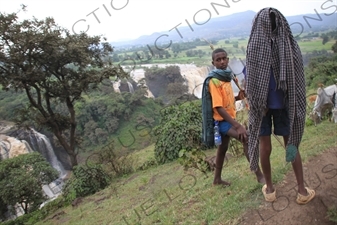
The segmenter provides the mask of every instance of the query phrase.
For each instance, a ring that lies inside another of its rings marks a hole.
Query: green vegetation
[[[190,151],[194,149],[198,149],[202,146],[201,139],[201,125],[202,121],[201,112],[201,102],[202,101],[198,100],[193,102],[187,102],[183,104],[171,106],[165,108],[161,110],[161,123],[154,130],[154,134],[158,137],[155,146],[155,157],[158,162],[162,164],[175,160],[179,157],[179,151],[183,149]]]
[[[138,86],[133,94],[126,91],[116,94],[110,82],[116,79],[116,72],[126,76],[121,81],[121,85],[127,85],[127,75],[121,70],[105,70],[103,66],[111,56],[115,63],[128,59],[138,60],[153,57],[148,63],[194,63],[198,65],[210,65],[211,48],[206,41],[198,39],[192,42],[173,44],[171,48],[164,51],[154,51],[152,57],[147,49],[138,48],[124,52],[113,52],[107,44],[105,51],[88,67],[90,60],[84,57],[85,63],[77,62],[72,54],[80,55],[84,52],[77,52],[75,46],[69,57],[76,61],[72,64],[61,68],[71,74],[65,82],[72,87],[66,90],[75,95],[65,96],[62,88],[55,90],[57,95],[34,86],[35,78],[31,80],[31,85],[35,90],[30,97],[38,96],[38,100],[47,100],[37,110],[30,112],[28,105],[29,100],[25,92],[15,92],[7,88],[12,81],[9,76],[1,82],[3,89],[0,93],[0,118],[14,121],[18,116],[12,112],[26,112],[24,119],[32,118],[38,120],[37,111],[48,105],[48,110],[55,110],[57,117],[51,119],[58,123],[60,129],[67,135],[70,121],[73,134],[82,139],[82,146],[77,158],[80,165],[76,166],[62,196],[42,209],[6,224],[52,224],[55,217],[62,218],[63,224],[156,224],[177,224],[214,223],[237,224],[237,219],[245,210],[257,207],[261,200],[260,193],[261,185],[257,183],[248,168],[247,161],[242,155],[242,149],[233,141],[230,158],[224,169],[224,176],[235,183],[224,192],[219,188],[211,188],[212,177],[202,163],[205,156],[213,155],[215,150],[201,150],[200,135],[201,131],[200,100],[192,101],[192,97],[186,93],[187,88],[183,81],[178,67],[174,66],[163,69],[156,67],[146,69],[144,82],[152,89],[156,99],[146,98],[146,89]],[[329,56],[331,49],[335,52],[336,44],[332,35],[321,36],[314,35],[297,39],[306,61],[315,56],[306,70],[307,86],[314,90],[317,82],[328,84],[333,83],[336,76],[336,56]],[[335,124],[323,122],[325,129],[319,130],[308,121],[303,138],[301,149],[305,149],[302,154],[303,162],[335,144]],[[248,39],[240,38],[230,38],[211,42],[214,46],[226,49],[230,57],[244,59]],[[272,156],[274,176],[272,182],[280,182],[291,166],[285,163],[283,148],[273,139],[274,150]],[[44,82],[51,82],[46,87],[63,86],[57,83],[53,74],[48,80],[43,80],[45,76],[37,69],[37,83],[43,87]],[[18,77],[14,78],[23,90],[30,91]],[[94,38],[93,51],[101,52],[94,47],[100,43],[98,39]],[[63,39],[51,35],[56,41],[67,46]],[[9,204],[7,198],[0,198],[0,205]],[[65,56],[56,54],[57,62],[62,61]],[[80,198],[82,202],[78,206],[72,201]],[[54,27],[54,22],[49,20],[44,22]],[[330,218],[335,218],[334,211],[329,211]],[[40,57],[48,63],[49,58],[45,55]],[[187,97],[190,101],[183,104],[183,97]],[[23,105],[26,111],[16,110]],[[241,121],[245,121],[246,115],[242,115]],[[41,92],[45,93],[43,97],[39,96]],[[86,80],[81,76],[86,73]],[[57,49],[58,45],[49,47]],[[55,96],[61,97],[56,99],[51,99]],[[122,64],[127,65],[129,60]],[[95,78],[91,84],[91,78]],[[69,119],[69,113],[73,116]],[[4,209],[0,207],[2,214]]]
[[[112,77],[121,79],[129,77],[120,67],[116,67],[103,59],[113,53],[113,48],[110,44],[101,40],[102,36],[89,36],[83,32],[79,35],[71,34],[68,30],[57,25],[52,17],[41,20],[35,19],[20,21],[15,13],[6,15],[0,12],[0,64],[0,82],[3,87],[21,91],[27,95],[26,107],[19,109],[15,121],[22,126],[32,126],[49,129],[67,153],[72,167],[77,165],[77,147],[79,143],[76,131],[77,122],[76,118],[75,103],[81,100],[83,94],[93,89],[104,80],[108,80]]]
[[[192,169],[185,171],[177,161],[149,168],[145,171],[141,170],[124,177],[119,178],[107,188],[89,197],[83,199],[82,203],[76,207],[68,206],[58,210],[36,224],[54,224],[53,219],[47,219],[64,212],[57,218],[61,218],[63,224],[148,224],[193,224],[197,223],[222,224],[238,224],[238,218],[248,209],[256,208],[263,200],[260,191],[261,185],[256,182],[255,177],[249,170],[245,157],[230,157],[224,169],[224,177],[231,181],[233,185],[225,189],[212,187],[212,173],[208,172],[208,178],[198,170]],[[324,126],[324,130],[313,126],[306,127],[301,148],[301,153],[304,163],[311,157],[318,155],[324,150],[335,145],[335,125],[325,120],[320,126]],[[274,148],[271,157],[273,165],[273,182],[280,182],[291,168],[285,161],[284,149],[276,140],[272,138]],[[150,159],[154,157],[153,149],[150,155],[148,147],[144,152]],[[214,155],[214,149],[205,151],[205,155]],[[143,155],[143,150],[139,150],[136,155]]]
[[[337,223],[337,208],[335,207],[333,207],[329,209],[327,215],[328,213],[328,217],[330,221]]]
[[[331,56],[324,56],[316,57],[311,59],[308,66],[305,69],[306,81],[306,85],[310,88],[317,88],[320,84],[324,84],[324,86],[328,86],[336,83],[337,75],[337,54],[335,54]]]
[[[72,177],[68,181],[65,186],[63,190],[63,195],[67,202],[71,202],[79,197],[84,197],[95,193],[107,187],[110,182],[110,178],[108,174],[103,170],[101,165],[95,164],[90,166],[84,165],[79,165],[74,167]]]
[[[117,61],[114,63],[121,63],[121,65],[132,65],[136,62],[136,65],[147,64],[165,64],[178,62],[184,64],[194,63],[199,66],[206,66],[210,65],[211,49],[209,43],[205,40],[197,39],[193,41],[185,43],[177,43],[173,44],[168,48],[164,50],[169,52],[170,57],[157,57],[150,52],[147,47],[124,50],[119,50],[119,54],[120,58],[126,57],[134,60],[122,61]],[[296,37],[301,50],[304,55],[316,52],[316,55],[312,55],[315,57],[321,53],[327,54],[336,40],[333,32],[331,33],[326,34],[329,38],[324,41],[327,41],[323,44],[324,33],[320,35],[319,33],[309,34],[302,34],[301,37]],[[248,41],[248,38],[239,38],[223,39],[215,41],[210,39],[210,43],[216,48],[223,48],[227,51],[230,58],[245,59],[246,55],[246,48]],[[148,55],[141,60],[138,59],[135,54],[140,51],[147,52]],[[151,48],[156,49],[153,45]]]
[[[50,183],[58,177],[58,172],[53,168],[51,166],[39,152],[33,152],[35,153],[23,154],[16,157],[0,161],[0,202],[12,207],[13,211],[17,203],[21,206],[25,214],[32,212],[38,209],[41,203],[48,199],[44,195],[42,188],[42,185]]]

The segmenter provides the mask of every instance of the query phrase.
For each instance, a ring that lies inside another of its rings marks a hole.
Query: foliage
[[[72,166],[77,165],[76,152],[77,143],[76,128],[76,113],[73,105],[82,98],[82,93],[89,91],[94,88],[102,81],[111,77],[119,78],[128,77],[121,67],[115,67],[109,62],[103,60],[113,52],[113,48],[108,42],[102,42],[100,36],[91,37],[84,33],[78,34],[73,34],[64,28],[58,26],[52,18],[41,20],[36,19],[19,21],[16,14],[4,14],[0,13],[0,83],[4,87],[16,90],[24,90],[29,100],[29,104],[22,112],[21,117],[16,121],[21,125],[29,120],[29,125],[34,121],[38,127],[47,127],[52,131],[69,155]],[[61,105],[61,111],[57,106]]]
[[[157,98],[163,96],[165,101],[167,102],[171,99],[184,94],[187,93],[188,89],[187,85],[183,84],[184,80],[180,72],[180,68],[177,66],[169,66],[165,68],[160,68],[157,66],[149,68],[145,68],[145,77],[146,83],[153,95]],[[169,95],[169,98],[165,97]]]
[[[54,212],[47,218],[55,218],[41,221],[35,225],[57,224],[61,222],[65,224],[106,224],[157,224],[160,217],[160,224],[195,224],[197,220],[201,224],[207,219],[208,224],[239,224],[239,219],[248,211],[257,209],[264,200],[261,191],[262,184],[257,183],[254,175],[250,171],[246,158],[230,158],[228,163],[224,165],[223,174],[225,179],[235,184],[225,188],[212,188],[213,176],[209,173],[208,179],[198,171],[183,171],[178,162],[174,162],[157,166],[145,171],[140,171],[129,176],[121,177],[115,184],[84,200],[80,207],[72,209],[66,207],[62,209],[66,214],[55,216]],[[333,148],[336,144],[335,130],[336,126],[332,123],[325,121],[322,129],[311,127],[306,128],[301,146],[305,149],[302,153],[303,164],[314,156],[321,154],[324,150]],[[273,163],[273,183],[277,184],[281,182],[292,167],[284,162],[284,148],[278,144],[277,139],[271,138],[274,148],[270,158]],[[214,155],[214,149],[204,151],[208,155]],[[117,194],[111,189],[117,187]],[[221,206],[219,206],[219,199],[223,199]],[[149,153],[148,158],[153,157]]]
[[[332,51],[335,53],[337,53],[337,40],[332,46]]]
[[[327,215],[330,221],[337,223],[337,209],[336,207],[332,207],[328,209]]]
[[[24,103],[29,101],[28,100],[26,94],[22,92],[16,92],[13,90],[4,91],[6,90],[0,90],[0,106],[1,104],[0,111],[0,119],[6,120],[9,121],[14,121],[16,117],[16,114],[17,110],[25,105]]]
[[[36,210],[42,202],[46,200],[41,187],[45,184],[48,184],[58,177],[57,171],[53,168],[50,165],[41,154],[34,152],[35,153],[23,154],[13,158],[0,161],[0,196],[4,203],[13,207],[18,203],[20,204],[26,214],[27,213]]]
[[[0,198],[0,221],[1,221],[7,218],[5,218],[5,213],[8,211],[6,203],[5,203],[1,197]]]
[[[106,187],[110,184],[110,177],[104,170],[101,165],[96,164],[90,165],[79,165],[74,167],[73,171],[73,175],[66,183],[64,188],[63,193],[67,202],[71,202],[78,197],[84,197],[95,193],[100,190],[104,189]]]
[[[326,87],[335,83],[337,78],[337,56],[335,53],[334,55],[329,57],[325,56],[316,57],[311,59],[308,66],[305,69],[306,85],[311,88],[317,88],[320,83],[325,85]]]
[[[95,156],[87,159],[87,163],[88,165],[88,161],[92,161],[100,165],[104,166],[105,171],[115,177],[125,175],[130,173],[133,172],[133,159],[127,154],[122,155],[118,154],[116,154],[114,144],[115,143],[111,142],[98,151],[91,156]]]
[[[209,169],[208,165],[205,161],[206,156],[204,152],[199,149],[192,149],[191,151],[187,151],[184,149],[183,149],[179,151],[179,157],[178,162],[179,160],[180,164],[184,166],[184,170],[188,170],[189,168],[193,168],[198,170],[208,177],[207,173]]]
[[[325,45],[329,40],[329,36],[325,35],[322,35],[322,44]]]
[[[158,165],[156,160],[154,158],[150,158],[150,159],[146,161],[141,165],[136,169],[138,170],[142,170],[140,171],[145,170],[146,170],[150,168]]]
[[[206,52],[203,51],[199,49],[200,50],[190,50],[186,51],[186,56],[189,57],[197,57],[201,58],[202,56],[206,55]]]
[[[160,163],[165,163],[173,160],[179,158],[179,151],[184,148],[186,151],[190,151],[201,145],[201,125],[202,121],[201,112],[201,102],[199,99],[198,101],[188,102],[178,105],[174,105],[166,107],[161,110],[161,121],[160,125],[154,128],[154,133],[157,137],[157,141],[155,145],[155,156],[156,160]]]
[[[6,221],[0,224],[4,225],[33,225],[44,219],[49,215],[59,209],[66,205],[65,204],[64,200],[62,197],[58,197],[58,198],[50,202],[46,203],[47,204],[43,207],[31,213],[18,217],[14,220],[13,220]]]
[[[94,152],[90,155],[87,158],[84,165],[79,165],[75,167],[74,166],[73,175],[70,179],[66,184],[63,192],[67,202],[69,202],[79,197],[84,197],[95,193],[103,189],[109,185],[112,179],[112,178],[128,174],[134,171],[133,166],[133,160],[128,154],[124,155],[119,155],[115,153],[114,144],[115,143],[111,142],[98,151]]]

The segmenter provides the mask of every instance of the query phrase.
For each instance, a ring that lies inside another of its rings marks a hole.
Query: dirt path
[[[278,198],[276,202],[272,203],[265,202],[260,205],[259,209],[248,212],[243,216],[240,225],[246,225],[261,224],[265,225],[270,224],[276,225],[280,224],[289,225],[309,225],[313,224],[322,225],[334,225],[335,223],[329,221],[326,217],[327,213],[327,209],[333,206],[337,207],[337,147],[326,151],[322,154],[309,160],[309,162],[303,165],[304,171],[304,177],[306,185],[312,188],[316,191],[316,196],[309,204],[300,206],[295,202],[297,193],[297,184],[293,170],[289,173],[281,184],[276,185],[277,195]]]

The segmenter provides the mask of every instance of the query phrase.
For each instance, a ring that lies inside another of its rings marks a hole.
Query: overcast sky
[[[249,10],[252,10],[256,12],[265,7],[275,7],[286,16],[305,14],[316,14],[315,10],[319,13],[331,14],[337,11],[337,0],[231,0],[166,0],[71,0],[0,0],[0,12],[7,13],[18,12],[22,3],[28,6],[26,12],[19,11],[19,19],[30,19],[34,16],[39,19],[43,19],[47,17],[53,17],[59,25],[75,32],[85,31],[91,35],[103,35],[108,38],[108,41],[117,41],[123,39],[135,39],[142,35],[147,35],[157,32],[167,32],[177,26],[187,26],[188,22],[192,26],[196,23],[201,23],[216,17],[228,15]],[[224,26],[230,26],[230,24],[224,24]]]

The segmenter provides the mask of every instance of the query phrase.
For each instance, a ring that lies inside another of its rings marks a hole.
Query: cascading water
[[[119,93],[121,92],[120,89],[121,84],[120,81],[111,81],[112,84],[115,92]],[[126,82],[130,93],[134,93],[134,89],[132,84],[128,81]]]
[[[127,83],[129,90],[130,93],[134,93],[134,89],[131,83],[127,81]]]
[[[51,166],[59,172],[61,178],[65,177],[66,176],[66,172],[63,166],[58,159],[51,144],[49,139],[44,135],[38,132],[32,128],[28,129],[30,130],[22,131],[17,137],[17,138],[25,140],[29,143],[32,149],[41,153],[45,159],[49,162]]]
[[[10,133],[15,135],[15,137],[8,136],[4,134],[0,134],[0,161],[15,157],[22,154],[28,154],[34,151],[40,152],[44,157],[49,162],[51,166],[59,172],[59,178],[48,184],[41,187],[45,194],[49,199],[39,207],[42,207],[45,203],[54,199],[61,194],[64,183],[63,178],[67,175],[63,166],[59,161],[54,151],[49,139],[44,135],[38,132],[33,129],[27,130],[19,130]],[[6,213],[6,218],[13,219],[23,214],[22,206],[16,205],[16,213],[13,215],[9,212]],[[0,123],[0,131],[4,131],[4,127]]]
[[[205,79],[210,71],[210,68],[206,66],[200,67],[195,66],[197,65],[191,64],[182,64],[184,65],[179,65],[181,74],[184,79],[186,84],[188,87],[189,93],[194,95],[198,98],[200,99],[202,94],[202,86]]]
[[[119,90],[120,85],[120,81],[111,81],[112,84],[115,92],[120,93],[120,88]]]

